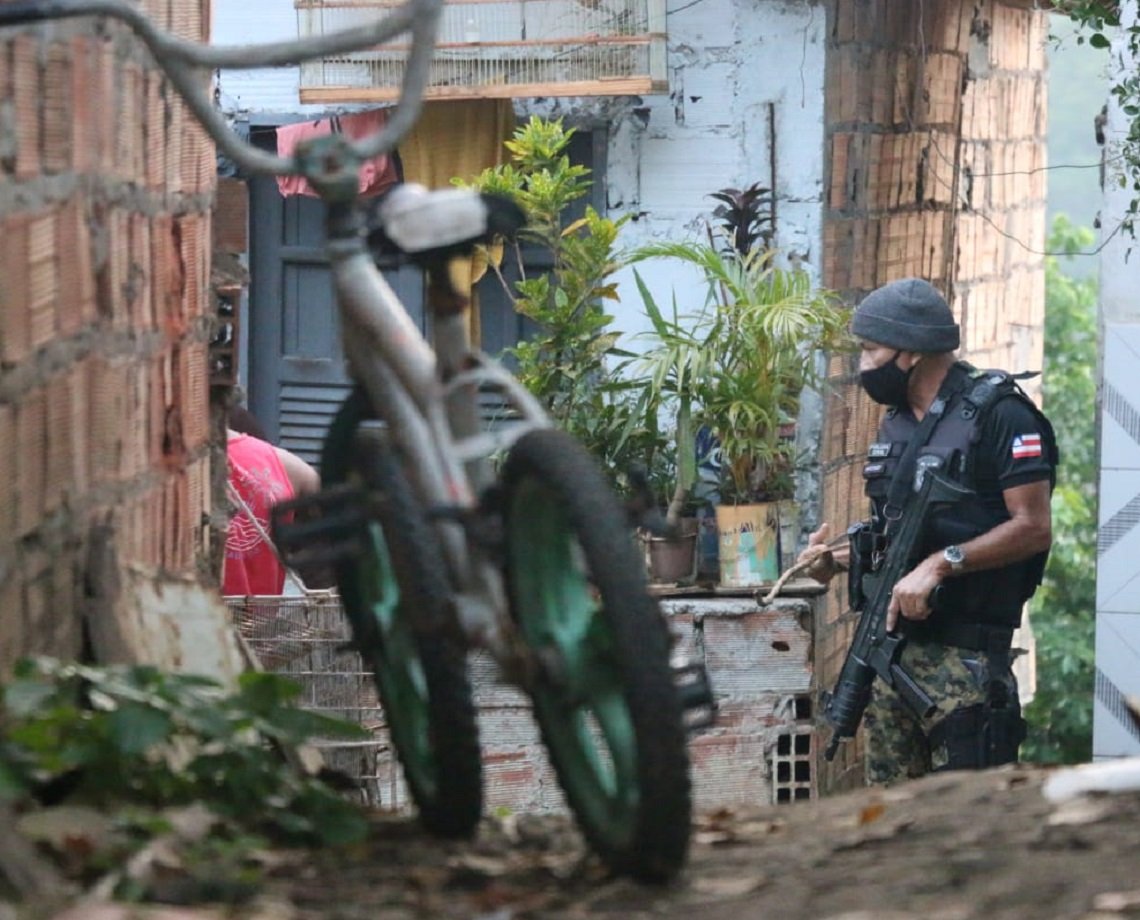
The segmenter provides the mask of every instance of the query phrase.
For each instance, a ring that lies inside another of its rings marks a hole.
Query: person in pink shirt
[[[266,540],[270,527],[270,510],[277,503],[317,492],[320,487],[319,473],[304,460],[292,453],[251,435],[227,427],[227,455],[229,467],[229,482],[240,498],[229,525],[225,549],[222,585],[222,595],[279,595],[283,591],[286,573],[274,549]]]

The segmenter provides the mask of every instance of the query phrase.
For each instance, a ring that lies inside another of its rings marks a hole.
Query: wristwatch
[[[961,573],[965,566],[966,556],[962,547],[955,544],[946,547],[943,551],[943,557],[950,566],[951,572],[956,574]]]

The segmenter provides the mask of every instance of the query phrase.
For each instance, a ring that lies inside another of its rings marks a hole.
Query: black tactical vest
[[[1055,470],[1058,461],[1055,437],[1050,423],[1019,387],[1014,377],[1003,371],[979,371],[964,362],[957,362],[949,372],[960,378],[925,446],[918,451],[914,472],[916,479],[930,469],[974,492],[970,498],[935,514],[923,538],[919,559],[952,544],[962,544],[1009,519],[1009,514],[996,495],[987,503],[975,492],[974,457],[986,413],[1003,398],[1021,398],[1041,423],[1048,457]],[[1048,553],[1044,553],[1005,569],[967,574],[946,581],[941,609],[929,619],[933,626],[939,619],[1017,626],[1022,606],[1040,583]],[[919,423],[909,414],[888,410],[864,468],[865,491],[872,504],[872,526],[881,531],[885,525],[884,506],[896,468]]]

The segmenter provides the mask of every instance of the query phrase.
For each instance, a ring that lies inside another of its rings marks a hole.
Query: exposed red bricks
[[[15,534],[18,522],[18,469],[14,448],[17,440],[16,413],[13,406],[0,403],[0,444],[8,446],[4,452],[6,459],[1,470],[0,481],[0,534]],[[4,596],[0,592],[0,602]]]
[[[14,364],[24,359],[30,351],[31,331],[31,318],[29,288],[29,237],[30,219],[23,215],[8,215],[0,223],[0,269],[3,279],[0,289],[0,361],[6,364]]]
[[[45,508],[47,423],[46,398],[44,390],[37,390],[28,395],[16,408],[16,439],[12,446],[15,454],[19,483],[17,502],[17,535],[22,536],[29,534],[40,524]]]
[[[1041,256],[1026,250],[1043,249],[1045,96],[1043,41],[1047,30],[1046,14],[993,1],[938,0],[920,5],[900,5],[884,0],[833,0],[826,91],[829,175],[824,226],[823,282],[853,302],[882,282],[912,275],[923,276],[947,293],[963,330],[963,355],[980,366],[1039,367],[1044,275]],[[857,388],[852,358],[832,360],[833,395],[827,399],[822,455],[825,468],[821,515],[838,527],[866,515],[859,462],[877,424],[879,411]],[[830,687],[842,662],[852,625],[842,616],[843,591],[833,590],[822,612],[815,643],[817,683]],[[820,773],[823,788],[854,781],[843,773],[858,762],[850,756]]]
[[[68,46],[54,42],[48,49],[46,66],[44,72],[42,108],[43,118],[43,169],[49,173],[60,173],[72,168],[72,88],[70,56]]]
[[[214,178],[213,148],[140,50],[77,25],[73,31],[13,30],[0,43],[0,91],[12,101],[15,132],[0,168],[0,185],[20,185],[0,206],[0,445],[0,674],[21,654],[37,651],[66,656],[78,653],[86,542],[93,526],[110,523],[114,556],[120,563],[187,575],[206,571],[207,537],[201,518],[210,506],[205,313],[209,259],[209,207]],[[177,29],[187,38],[201,38],[205,22],[203,4],[150,0],[145,8],[167,26],[174,6]]]
[[[15,108],[17,133],[16,177],[29,178],[39,175],[41,168],[40,156],[42,135],[41,87],[39,58],[40,44],[34,38],[21,36],[12,42],[12,69],[11,78]]]
[[[230,178],[219,178],[217,190],[217,204],[213,215],[212,234],[212,245],[214,250],[230,253],[245,253],[248,249],[248,187],[245,182]]]

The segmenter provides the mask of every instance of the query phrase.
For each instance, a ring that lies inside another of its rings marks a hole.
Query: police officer
[[[959,328],[943,296],[925,280],[911,278],[888,283],[868,295],[855,310],[851,328],[860,349],[860,383],[872,399],[888,407],[864,468],[865,491],[871,502],[872,517],[859,537],[862,553],[827,549],[828,524],[813,533],[800,560],[814,562],[810,573],[825,583],[847,564],[871,565],[893,518],[912,489],[890,488],[897,477],[916,484],[931,470],[972,490],[971,498],[932,516],[916,565],[894,585],[887,626],[908,636],[900,662],[936,702],[936,712],[922,719],[878,679],[864,715],[867,782],[889,783],[943,769],[977,768],[1014,761],[1025,731],[1010,663],[1012,631],[1019,625],[1022,607],[1040,580],[1051,543],[1050,497],[1058,459],[1051,425],[1006,372],[977,370],[954,356],[960,342]]]

